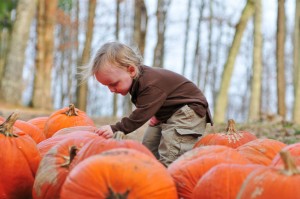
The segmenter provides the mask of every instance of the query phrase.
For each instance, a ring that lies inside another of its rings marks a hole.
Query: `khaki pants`
[[[154,154],[159,161],[167,167],[171,163],[184,153],[192,149],[194,145],[205,130],[206,126],[206,117],[201,117],[196,114],[191,108],[185,105],[174,113],[167,121],[166,123],[163,123],[156,126],[148,126],[145,132],[142,143]]]

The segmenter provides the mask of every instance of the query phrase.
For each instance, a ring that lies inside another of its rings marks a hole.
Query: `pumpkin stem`
[[[78,112],[77,112],[74,104],[70,104],[69,106],[69,110],[68,110],[64,113],[68,116],[78,116]]]
[[[3,134],[8,137],[18,137],[18,135],[14,134],[13,131],[13,126],[16,121],[18,117],[18,114],[16,113],[12,113],[6,120],[6,121],[1,124],[0,127],[0,133]]]
[[[127,199],[127,198],[129,194],[129,190],[128,190],[124,193],[116,193],[109,187],[108,186],[109,192],[109,193],[107,197],[105,198],[108,199]]]
[[[300,172],[297,168],[297,166],[294,160],[294,159],[288,151],[285,151],[283,150],[279,152],[282,159],[284,163],[284,168],[281,172],[286,175],[290,176],[300,174]]]
[[[228,139],[228,142],[231,143],[231,142],[235,143],[240,140],[243,136],[239,131],[236,131],[235,126],[235,121],[233,119],[229,119],[228,122],[228,124],[226,130],[226,135]]]
[[[233,119],[229,119],[228,122],[227,129],[226,127],[226,132],[230,134],[231,133],[236,133],[235,125],[235,121]]]
[[[60,165],[62,167],[69,167],[69,166],[73,160],[77,153],[78,148],[77,147],[73,145],[73,146],[70,147],[69,152],[69,156],[64,156],[65,161],[66,162]]]

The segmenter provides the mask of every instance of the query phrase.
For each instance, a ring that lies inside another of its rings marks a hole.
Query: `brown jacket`
[[[152,116],[156,116],[159,121],[164,122],[168,120],[172,115],[176,111],[183,106],[187,105],[195,111],[200,117],[207,116],[207,123],[211,123],[213,125],[212,119],[206,98],[197,86],[183,76],[171,71],[164,69],[145,66],[140,66],[140,74],[138,78],[134,79],[130,91],[131,97],[131,101],[135,104],[136,108],[129,117],[125,117],[119,122],[114,125],[110,125],[113,131],[121,131],[126,134],[131,132],[140,127],[149,120]]]

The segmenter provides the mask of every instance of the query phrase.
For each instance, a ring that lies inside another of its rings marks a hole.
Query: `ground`
[[[291,144],[296,142],[300,142],[300,125],[295,125],[291,123],[287,122],[283,122],[282,120],[271,119],[271,120],[267,119],[261,122],[249,124],[250,123],[242,124],[236,124],[236,129],[241,131],[242,130],[250,132],[254,134],[260,138],[270,138],[278,140],[283,142],[287,144]],[[33,118],[41,116],[48,116],[52,113],[51,111],[39,110],[26,107],[16,106],[9,105],[4,103],[0,102],[0,116],[4,117],[8,117],[12,112],[19,112],[19,119],[26,121]],[[97,126],[105,125],[108,124],[112,124],[120,118],[97,117],[99,118],[92,118]],[[127,138],[136,140],[141,141],[146,125],[144,125],[135,132],[128,134]],[[207,125],[206,133],[219,132],[224,132],[226,128],[227,124],[217,124],[212,127],[209,125]]]

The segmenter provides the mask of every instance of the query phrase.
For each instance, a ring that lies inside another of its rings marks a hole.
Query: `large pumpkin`
[[[288,151],[281,151],[281,157],[284,162],[284,169],[280,169],[272,167],[268,167],[256,170],[249,175],[244,182],[236,199],[276,199],[290,199],[288,198],[299,199],[300,197],[300,191],[299,187],[300,183],[300,172]]]
[[[49,138],[41,142],[37,145],[37,147],[39,150],[42,157],[54,146],[60,142],[64,141],[62,140],[73,138],[71,139],[92,138],[94,139],[99,137],[100,138],[105,139],[101,137],[100,137],[96,134],[86,131],[74,131],[74,132],[64,135],[57,136]]]
[[[179,198],[190,199],[192,195],[193,190],[197,183],[205,173],[213,167],[219,164],[224,163],[245,164],[249,164],[249,161],[233,149],[229,147],[229,149],[219,153],[214,153],[200,157],[181,165],[178,165],[177,168],[168,169],[169,173],[170,173],[174,180],[176,185]]]
[[[31,198],[31,192],[35,176],[35,174],[41,158],[35,143],[31,137],[18,129],[13,127],[14,123],[17,118],[17,114],[11,114],[5,122],[0,125],[0,144],[1,148],[0,153],[0,168],[1,172],[0,177],[0,198],[18,199],[23,198]]]
[[[247,143],[246,144],[241,146],[236,149],[238,152],[254,164],[269,165],[270,165],[272,161],[275,156],[282,148],[286,146],[287,145],[279,141],[272,139],[264,138],[260,138]]]
[[[89,117],[88,117],[86,113],[78,109],[72,104],[69,106],[56,111],[50,115],[45,125],[44,132],[46,136],[46,138],[52,137],[52,135],[61,129],[74,126],[95,126],[93,120]]]
[[[59,197],[61,187],[65,180],[65,179],[69,172],[69,166],[72,161],[76,155],[77,151],[78,151],[87,143],[96,137],[96,134],[90,134],[95,136],[95,137],[89,136],[82,136],[84,134],[80,134],[81,136],[71,136],[66,138],[52,147],[44,156],[39,166],[34,183],[33,190],[33,198],[36,199],[54,199],[52,198],[58,199]]]
[[[63,135],[64,135],[75,132],[76,131],[86,131],[94,133],[98,130],[98,128],[94,126],[74,126],[72,127],[65,128],[58,130],[55,134],[54,133],[52,137]]]
[[[227,199],[232,199],[236,198],[242,184],[245,179],[250,173],[256,169],[264,167],[260,165],[249,164],[247,165],[233,164],[220,164],[215,166],[203,175],[193,190],[192,199],[214,199],[218,198]]]
[[[240,131],[236,130],[234,120],[230,119],[229,121],[228,119],[228,125],[225,132],[213,133],[211,133],[207,134],[200,139],[194,146],[194,148],[201,146],[212,145],[223,145],[228,146],[234,148],[236,148],[250,141],[257,139],[255,135],[249,132],[245,131]]]
[[[171,177],[164,166],[156,160],[149,156],[136,150],[119,148],[107,151],[98,155],[94,155],[82,161],[71,171],[62,187],[61,194],[61,199],[67,199],[74,198],[78,199],[95,198],[101,199],[114,198],[119,198],[136,199],[140,198],[145,199],[177,199],[176,187]]]
[[[132,140],[122,140],[108,139],[104,139],[100,137],[94,139],[88,143],[79,151],[71,165],[71,169],[77,165],[79,163],[85,159],[93,155],[100,154],[103,152],[113,149],[120,148],[125,148],[138,150],[138,151],[143,153],[146,154],[154,159],[155,159],[154,155],[152,154],[150,150],[140,143],[136,141]]]

